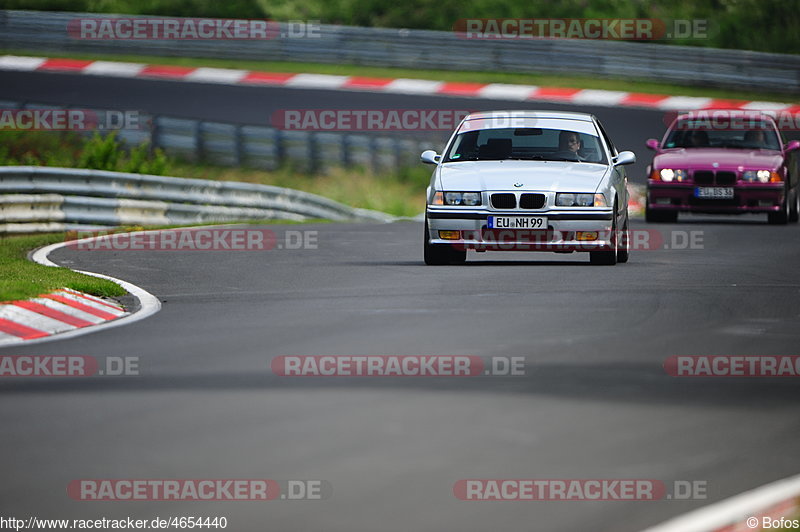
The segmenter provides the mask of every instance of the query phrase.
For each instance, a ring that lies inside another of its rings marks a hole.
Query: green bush
[[[95,132],[89,141],[85,145],[77,166],[83,168],[114,171],[118,168],[120,146],[116,140],[116,134],[113,133],[103,136]]]
[[[95,132],[90,139],[73,132],[52,132],[2,131],[0,135],[0,165],[10,166],[17,165],[74,167],[103,170],[159,175],[165,175],[170,170],[170,161],[161,149],[151,150],[148,144],[128,147],[116,137],[115,132],[104,136]]]

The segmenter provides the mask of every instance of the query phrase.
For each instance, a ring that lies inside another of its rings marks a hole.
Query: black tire
[[[614,207],[611,234],[612,250],[594,251],[589,251],[591,265],[616,265],[618,260],[619,240],[617,237],[617,224],[616,219],[617,205],[615,201]]]
[[[790,208],[789,217],[789,222],[793,223],[797,223],[800,218],[800,192],[797,187],[794,190],[794,199],[791,204]]]
[[[424,261],[426,265],[436,265],[463,264],[466,260],[466,249],[457,249],[455,246],[447,244],[431,244],[429,241],[429,232],[427,220],[426,219],[424,230]]]
[[[629,223],[629,215],[626,213],[621,236],[621,241],[617,253],[617,263],[627,263],[630,256],[630,246]]]
[[[791,201],[791,192],[788,188],[783,202],[780,211],[768,213],[768,223],[772,225],[786,225],[790,219],[791,215],[790,213],[791,209],[790,205]]]
[[[645,219],[647,223],[676,223],[678,220],[678,211],[671,211],[653,210],[646,206],[645,213]]]

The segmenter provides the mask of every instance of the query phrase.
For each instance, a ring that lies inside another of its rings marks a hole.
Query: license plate
[[[697,187],[695,190],[695,195],[697,198],[720,199],[732,199],[734,196],[734,189],[731,187]]]
[[[489,216],[487,222],[487,229],[547,229],[547,217],[530,217],[508,216]]]

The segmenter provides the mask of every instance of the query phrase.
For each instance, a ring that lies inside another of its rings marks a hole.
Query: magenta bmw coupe
[[[647,146],[656,151],[652,164],[648,168],[646,218],[647,222],[676,222],[680,212],[735,214],[748,213],[767,213],[769,223],[780,224],[798,221],[799,204],[797,163],[792,153],[800,148],[800,141],[794,140],[787,143],[779,130],[773,117],[762,112],[708,110],[681,114],[674,119],[660,144],[656,139],[647,140]]]

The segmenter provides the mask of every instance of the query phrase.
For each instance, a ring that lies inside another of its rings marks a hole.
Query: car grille
[[[491,195],[491,203],[494,208],[499,209],[512,209],[516,208],[516,196],[511,193],[496,193]]]
[[[707,171],[696,171],[693,176],[694,182],[700,185],[709,185],[713,184],[714,176],[713,172]]]
[[[521,195],[519,205],[521,209],[540,209],[544,207],[545,201],[545,194],[540,194],[526,193]]]
[[[694,183],[700,185],[712,185],[714,184],[722,186],[731,186],[736,185],[737,177],[735,172],[725,171],[716,172],[716,174],[711,171],[696,171],[693,175]]]
[[[735,185],[737,179],[735,172],[717,172],[716,177],[716,185]]]

